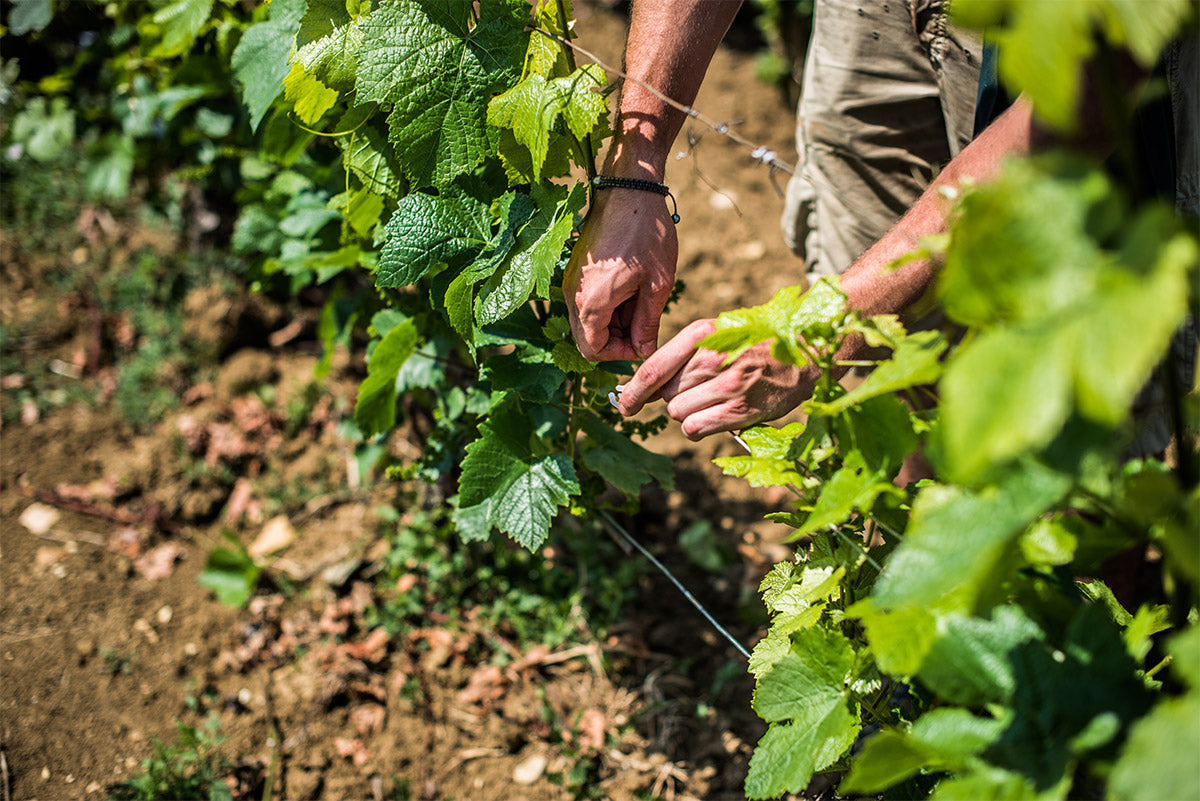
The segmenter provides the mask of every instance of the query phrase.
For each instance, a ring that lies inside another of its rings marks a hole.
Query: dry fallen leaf
[[[371,758],[371,753],[360,739],[336,738],[334,744],[336,750],[341,757],[353,760],[353,764],[360,767],[367,763]]]
[[[343,648],[346,653],[353,658],[372,663],[377,663],[382,661],[386,658],[388,646],[390,639],[386,629],[379,627],[370,632],[365,639],[359,642],[346,644]]]
[[[603,712],[595,707],[583,711],[579,726],[579,746],[585,750],[601,750],[605,744],[608,722]]]
[[[151,549],[134,561],[134,568],[144,577],[151,580],[158,580],[167,578],[172,574],[176,560],[183,555],[183,548],[176,543],[168,542]]]
[[[386,709],[382,704],[368,703],[358,706],[350,712],[350,721],[354,728],[361,736],[369,737],[379,734],[383,730],[386,718]]]
[[[459,699],[462,703],[471,704],[486,704],[498,700],[504,696],[507,681],[500,668],[494,665],[483,665],[474,671],[466,687],[459,694]]]

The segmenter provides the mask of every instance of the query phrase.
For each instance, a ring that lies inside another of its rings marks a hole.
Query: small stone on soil
[[[54,508],[42,503],[33,503],[23,511],[17,521],[36,536],[41,536],[47,533],[60,519],[60,513]]]
[[[257,559],[282,551],[294,543],[296,537],[294,529],[286,515],[280,515],[273,518],[266,523],[257,538],[247,549],[249,555]]]
[[[519,784],[527,785],[535,783],[545,772],[548,762],[547,758],[544,754],[538,753],[525,759],[516,765],[513,771],[513,780]]]

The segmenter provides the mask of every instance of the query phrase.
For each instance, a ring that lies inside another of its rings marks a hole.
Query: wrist
[[[650,117],[622,116],[617,131],[606,157],[602,174],[610,176],[664,182],[666,161],[671,142],[664,139],[659,126]]]

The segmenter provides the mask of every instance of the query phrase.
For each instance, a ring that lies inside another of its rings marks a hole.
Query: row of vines
[[[705,346],[732,354],[766,341],[782,362],[818,365],[830,377],[845,338],[860,335],[891,353],[852,393],[830,379],[819,383],[805,422],[743,431],[750,454],[719,461],[724,471],[795,493],[792,511],[777,515],[803,543],[796,558],[776,565],[761,586],[772,626],[751,654],[755,711],[770,724],[751,761],[745,792],[755,799],[801,792],[818,771],[842,775],[841,792],[912,798],[1192,798],[1200,796],[1199,492],[1191,436],[1200,406],[1171,343],[1198,306],[1197,226],[1079,155],[1063,151],[1012,163],[996,181],[959,192],[949,233],[922,243],[923,253],[941,262],[938,297],[962,336],[909,332],[893,317],[864,318],[848,307],[836,280],[782,292],[764,306],[724,314]],[[575,63],[570,0],[277,0],[253,7],[231,0],[90,3],[109,18],[103,36],[31,84],[5,65],[5,103],[21,107],[6,129],[6,158],[42,159],[82,130],[91,152],[88,185],[98,197],[122,195],[136,175],[174,176],[148,189],[169,196],[178,179],[201,182],[236,205],[232,246],[256,260],[259,286],[330,287],[320,329],[329,349],[358,329],[370,334],[368,373],[359,390],[354,419],[365,437],[385,438],[397,424],[398,398],[417,399],[435,419],[419,462],[392,467],[395,476],[441,483],[465,541],[503,535],[537,550],[560,513],[588,517],[614,505],[631,507],[645,483],[671,484],[672,464],[635,441],[663,424],[625,421],[606,398],[632,364],[585,361],[572,341],[561,284],[609,123],[611,79],[598,65]],[[1000,77],[1012,92],[1025,92],[1047,124],[1069,129],[1084,62],[1120,47],[1147,70],[1177,35],[1194,35],[1194,6],[1184,0],[959,1],[955,13],[999,43]],[[1138,425],[1129,410],[1154,376],[1162,419],[1176,439],[1172,460],[1129,455]],[[1157,578],[1137,608],[1125,609],[1103,581],[1105,562],[1132,550]],[[123,93],[78,109],[67,105],[64,92],[89,70],[106,70]],[[16,0],[7,33],[35,37],[57,12],[51,0]],[[920,451],[937,478],[902,488],[892,482],[905,459]],[[186,168],[165,170],[157,145],[167,138],[189,146]],[[917,398],[936,384],[937,409]]]

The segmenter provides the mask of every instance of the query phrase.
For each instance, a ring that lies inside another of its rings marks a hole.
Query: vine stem
[[[861,553],[865,560],[881,573],[884,568],[870,555],[868,547],[855,541],[834,525],[829,525],[828,531],[856,549]],[[803,499],[804,495],[794,484],[789,483],[784,486],[797,497]],[[733,437],[747,452],[753,455],[747,442],[734,432]]]
[[[858,698],[859,702],[865,707],[875,720],[882,724],[889,722],[884,716],[880,714],[873,703],[867,699],[866,695],[859,695]]]
[[[678,102],[651,85],[629,75],[623,71],[608,64],[591,52],[556,34],[536,26],[528,26],[527,30],[540,34],[558,42],[585,57],[600,67],[607,73],[615,75],[626,81],[630,81],[645,89],[667,105],[683,113],[686,117],[698,121],[717,133],[728,137],[735,142],[751,150],[751,156],[764,164],[773,171],[780,170],[788,174],[794,174],[795,170],[793,166],[777,157],[774,151],[750,141],[731,128],[729,123],[716,121],[692,107]]]
[[[576,68],[574,53],[576,46],[569,40],[570,30],[564,0],[555,0],[558,19],[561,29],[568,34],[567,38],[554,36],[564,47],[564,54],[570,69],[573,73]],[[575,140],[582,152],[589,181],[597,176],[597,172],[591,138],[591,133],[584,136],[584,141]],[[543,34],[552,35],[548,32],[536,29]]]

